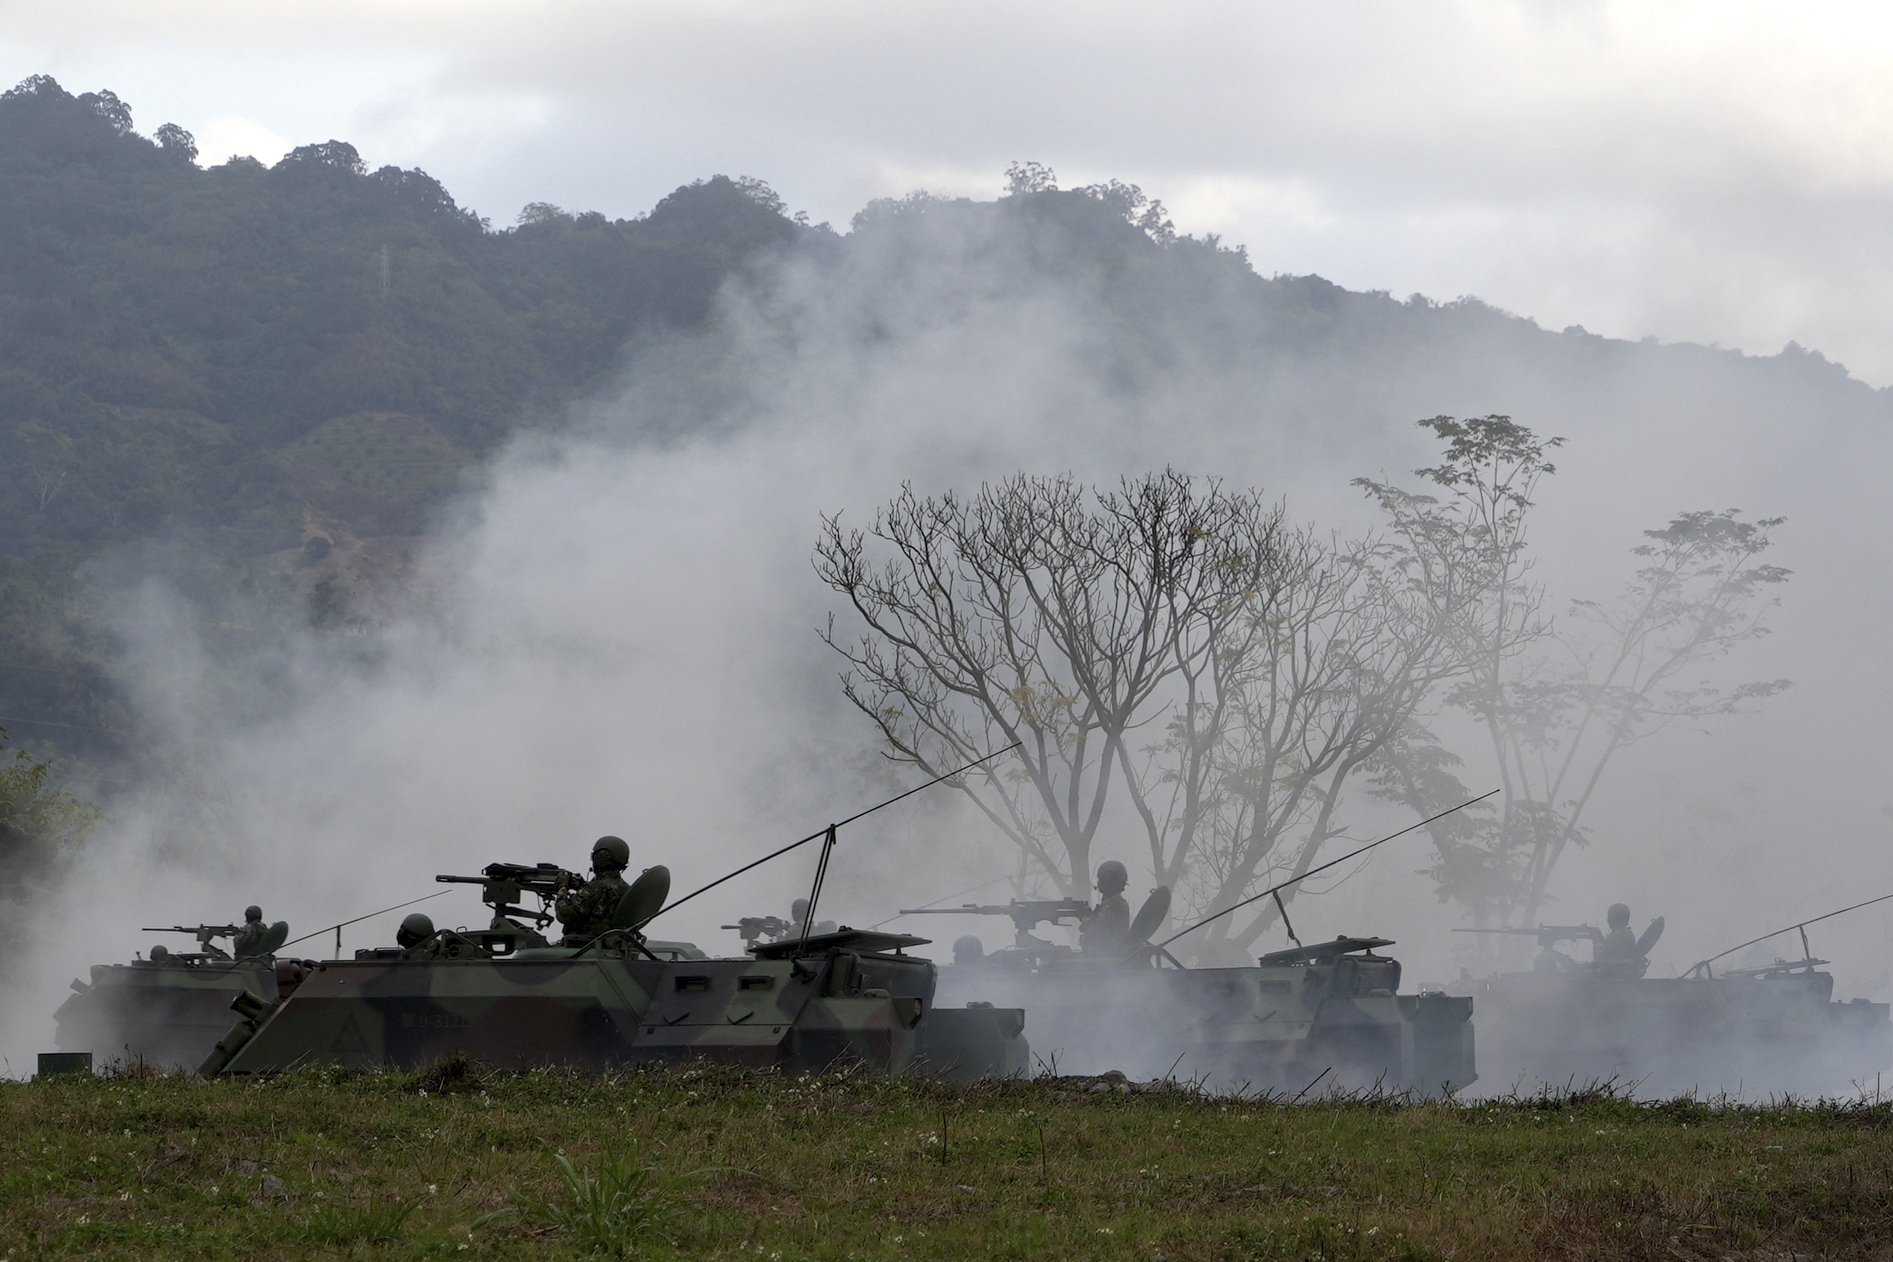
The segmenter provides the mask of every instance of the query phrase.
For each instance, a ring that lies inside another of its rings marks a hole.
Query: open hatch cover
[[[1393,944],[1394,940],[1375,937],[1357,937],[1341,936],[1331,941],[1269,953],[1260,957],[1259,964],[1263,967],[1270,967],[1327,962],[1346,954],[1363,951],[1371,953],[1375,948]]]
[[[792,938],[779,942],[759,944],[749,949],[758,959],[786,959],[801,955],[818,955],[832,949],[848,949],[872,953],[901,950],[909,947],[931,943],[930,939],[911,935],[854,929],[844,926],[835,932],[810,936],[804,944],[800,938]]]

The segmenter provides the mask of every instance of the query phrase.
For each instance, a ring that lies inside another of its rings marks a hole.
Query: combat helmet
[[[599,838],[594,844],[591,854],[592,865],[596,871],[621,872],[628,867],[630,860],[629,844],[620,837],[608,835]]]

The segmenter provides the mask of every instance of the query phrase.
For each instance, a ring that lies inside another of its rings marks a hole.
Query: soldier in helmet
[[[1130,926],[1130,909],[1123,893],[1128,883],[1128,873],[1123,863],[1114,860],[1102,863],[1097,870],[1096,885],[1102,897],[1098,905],[1083,921],[1080,932],[1081,949],[1085,954],[1106,955],[1119,955],[1123,953]]]
[[[629,863],[629,846],[623,839],[613,836],[598,838],[591,851],[593,878],[575,890],[563,893],[555,900],[555,915],[566,931],[562,945],[581,945],[611,928],[611,918],[628,887],[621,876]]]
[[[1615,903],[1607,909],[1607,932],[1601,941],[1595,943],[1593,949],[1593,964],[1597,971],[1608,976],[1641,977],[1648,965],[1637,937],[1629,928],[1631,913],[1627,904]]]
[[[974,935],[963,935],[955,940],[953,947],[954,964],[962,966],[970,966],[982,964],[986,958],[982,940]]]
[[[268,927],[263,923],[261,906],[251,905],[245,909],[245,922],[232,937],[232,954],[234,958],[242,959],[259,955]]]
[[[411,951],[432,939],[436,931],[430,916],[416,911],[404,918],[396,933],[396,944],[404,950]]]
[[[784,939],[798,939],[802,937],[808,914],[808,900],[799,898],[793,901],[791,908],[792,926]],[[807,928],[809,936],[817,936],[837,932],[836,921],[822,920]]]

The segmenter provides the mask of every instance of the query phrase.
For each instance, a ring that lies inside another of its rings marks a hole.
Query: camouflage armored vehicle
[[[1464,981],[1452,989],[1475,999],[1480,1015],[1482,1054],[1491,1080],[1525,1087],[1615,1079],[1648,1094],[1737,1091],[1752,1095],[1847,1093],[1893,1065],[1893,1025],[1887,1004],[1860,999],[1834,1002],[1834,977],[1819,967],[1829,962],[1812,956],[1718,973],[1709,960],[1676,977],[1646,977],[1649,950],[1661,933],[1660,919],[1636,941],[1636,955],[1613,957],[1604,949],[1608,935],[1587,924],[1506,931],[1536,937],[1540,947],[1532,969]],[[1578,960],[1559,948],[1565,942],[1590,942],[1593,956]]]
[[[1476,1078],[1470,1000],[1441,994],[1399,994],[1401,963],[1376,952],[1391,939],[1348,936],[1262,955],[1255,967],[1187,968],[1147,940],[1168,911],[1168,891],[1159,890],[1131,922],[1128,949],[1102,957],[1043,942],[1029,932],[1040,923],[1083,918],[1091,910],[1080,899],[924,910],[925,914],[1007,915],[1015,921],[1015,946],[979,956],[976,941],[956,954],[957,965],[940,970],[942,1003],[982,996],[1030,1012],[1036,1058],[1061,1073],[1102,1073],[1116,1068],[1135,1078],[1204,1078],[1218,1088],[1299,1092],[1312,1087],[1381,1085],[1430,1093],[1467,1085]]]
[[[650,942],[640,930],[665,904],[671,882],[666,868],[650,868],[627,887],[606,931],[582,941],[547,942],[554,893],[581,880],[550,865],[494,864],[479,878],[440,878],[479,883],[494,917],[486,929],[436,929],[427,916],[410,915],[392,947],[356,951],[354,960],[321,962],[280,1001],[241,995],[233,1005],[242,1018],[202,1064],[202,1072],[240,1074],[311,1065],[415,1068],[458,1053],[504,1069],[557,1065],[592,1072],[641,1063],[704,1060],[801,1073],[849,1062],[887,1073],[914,1071],[959,1078],[1024,1070],[1023,1013],[985,1006],[948,1010],[935,1008],[935,967],[906,952],[925,938],[850,929],[756,946],[747,959],[707,959],[686,944]],[[519,906],[525,892],[540,896],[537,911]]]
[[[89,981],[73,980],[72,993],[55,1014],[56,1046],[62,1051],[91,1051],[101,1062],[139,1060],[160,1067],[196,1068],[230,1026],[230,1002],[248,991],[271,1002],[293,989],[314,962],[275,958],[275,952],[287,940],[288,924],[278,921],[255,940],[236,945],[243,928],[233,925],[160,928],[146,931],[191,933],[199,942],[196,952],[172,952],[162,944],[151,947],[148,959],[92,966]],[[250,949],[239,956],[217,945],[220,939],[229,939],[234,949]]]

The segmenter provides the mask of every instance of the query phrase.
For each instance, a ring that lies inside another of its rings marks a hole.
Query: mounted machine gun
[[[932,914],[939,915],[983,915],[1008,916],[1015,926],[1015,947],[1024,950],[1042,949],[1050,945],[1032,936],[1032,930],[1042,923],[1057,924],[1069,919],[1079,923],[1093,913],[1089,903],[1081,899],[1062,899],[1058,900],[1014,900],[1005,905],[966,904],[950,908],[901,909],[900,915]]]

